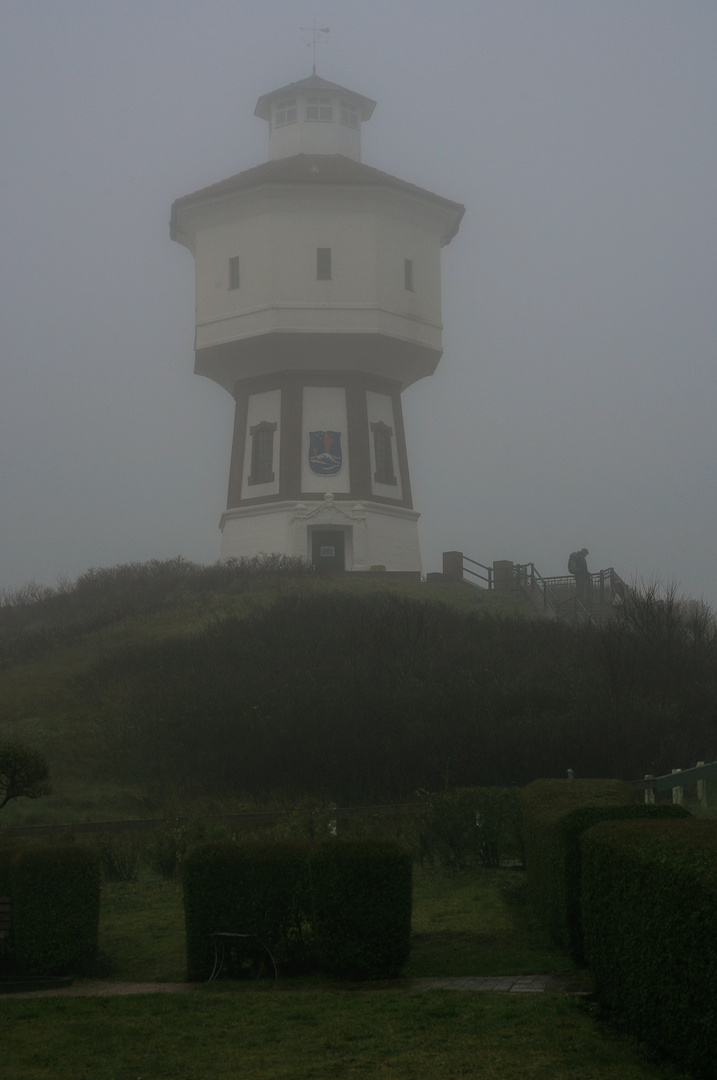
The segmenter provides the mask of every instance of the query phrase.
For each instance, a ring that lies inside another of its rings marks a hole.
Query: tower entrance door
[[[312,563],[315,571],[327,573],[345,571],[345,533],[341,530],[322,530],[312,531]]]

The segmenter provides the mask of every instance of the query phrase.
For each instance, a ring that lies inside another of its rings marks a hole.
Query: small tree
[[[11,800],[20,797],[37,798],[50,794],[49,772],[47,763],[42,754],[30,748],[17,744],[0,742],[0,810]]]

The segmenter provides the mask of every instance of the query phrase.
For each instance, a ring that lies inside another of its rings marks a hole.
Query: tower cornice
[[[247,191],[269,185],[303,186],[316,187],[327,186],[364,188],[369,187],[389,189],[427,201],[447,215],[448,221],[441,238],[442,247],[448,244],[458,231],[465,209],[463,205],[387,173],[342,155],[320,155],[298,154],[291,157],[266,162],[177,199],[172,206],[170,229],[171,238],[181,243],[186,243],[185,231],[180,227],[179,220],[183,212]]]

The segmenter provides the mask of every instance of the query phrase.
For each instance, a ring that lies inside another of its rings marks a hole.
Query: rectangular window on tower
[[[275,127],[285,126],[288,124],[296,123],[298,119],[297,105],[296,98],[279,99],[276,105],[275,120]]]
[[[240,288],[240,275],[239,256],[230,257],[228,261],[228,284],[229,290],[234,290]]]
[[[317,262],[317,280],[331,280],[332,276],[331,259],[331,248],[316,248]]]
[[[306,102],[305,117],[307,121],[332,121],[333,117],[332,100],[331,95],[307,95]]]
[[[264,421],[250,428],[250,434],[252,442],[251,451],[251,471],[247,481],[251,485],[270,483],[276,478],[273,469],[273,449],[274,433],[277,428],[277,423],[271,423]]]
[[[414,291],[413,264],[413,260],[406,258],[404,261],[404,286],[406,291]]]
[[[375,463],[376,469],[374,475],[375,482],[383,484],[396,485],[397,481],[394,473],[392,444],[393,430],[381,421],[370,424],[373,435]]]
[[[340,120],[342,124],[357,129],[358,127],[358,108],[356,104],[352,103],[342,98],[340,108]]]

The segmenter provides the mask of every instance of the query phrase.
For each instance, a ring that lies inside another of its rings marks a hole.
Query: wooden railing
[[[495,588],[495,578],[494,569],[468,557],[459,551],[443,552],[443,579],[465,582],[464,583],[491,590]],[[476,580],[465,579],[466,574]]]
[[[654,803],[659,795],[672,791],[672,803],[680,804],[684,803],[684,788],[696,786],[695,801],[698,806],[707,807],[707,780],[717,778],[717,762],[708,763],[698,762],[695,767],[683,770],[673,769],[671,773],[656,777],[649,774],[641,781],[628,781],[638,800],[647,803]]]
[[[496,591],[521,590],[527,592],[533,602],[546,616],[573,623],[600,623],[615,614],[619,600],[625,596],[625,585],[612,567],[588,575],[584,595],[578,596],[575,577],[571,575],[543,577],[533,563],[517,564],[507,560],[496,561],[490,566],[468,557],[461,551],[443,552],[443,565],[441,577],[444,581],[451,581]]]

